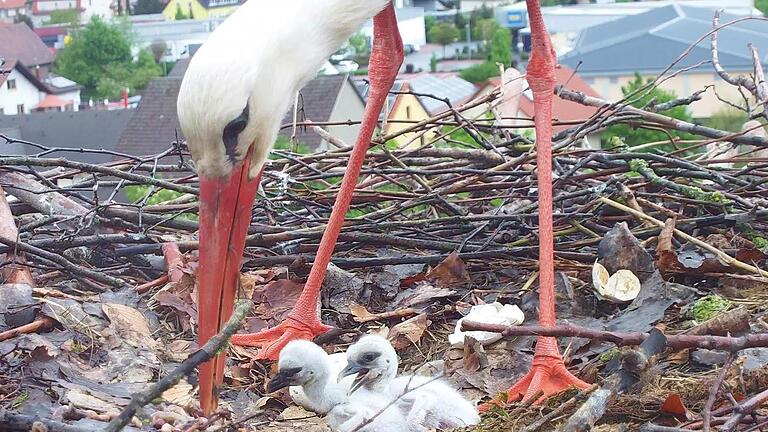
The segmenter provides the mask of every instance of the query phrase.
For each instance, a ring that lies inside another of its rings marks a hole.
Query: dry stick
[[[555,409],[540,419],[520,430],[520,432],[533,432],[550,422],[558,416],[578,403],[586,398],[590,394],[598,388],[598,384],[593,384],[593,385],[575,395],[567,401],[561,404]]]
[[[46,331],[52,329],[56,322],[55,320],[47,316],[44,316],[32,322],[0,333],[0,342],[16,337],[22,334],[27,334],[40,331]]]
[[[735,429],[746,415],[751,413],[761,405],[767,401],[768,401],[768,389],[767,389],[741,402],[737,405],[733,407],[734,414],[723,426],[722,430],[727,432],[734,431]]]
[[[716,255],[723,263],[764,277],[768,277],[768,272],[762,270],[754,266],[742,262],[732,257],[719,249],[688,234],[676,228],[673,232],[680,237]],[[618,209],[649,221],[660,227],[664,228],[664,222],[612,200],[601,196],[598,201]]]
[[[702,411],[703,426],[702,427],[703,432],[710,432],[711,412],[713,406],[717,398],[719,391],[735,357],[733,353],[731,353],[721,370],[713,385],[708,398]]]
[[[219,333],[208,341],[204,346],[192,354],[175,369],[143,392],[134,394],[132,400],[119,416],[112,421],[102,432],[116,432],[122,430],[131,420],[139,409],[158,397],[164,392],[174,386],[183,378],[191,373],[200,364],[210,360],[219,352],[223,350],[229,341],[230,337],[237,331],[251,308],[251,303],[246,301],[240,301],[236,306],[233,314]]]
[[[568,324],[549,327],[535,325],[527,326],[510,326],[464,321],[461,330],[470,331],[483,331],[500,333],[505,337],[532,336],[575,337],[612,342],[618,346],[632,346],[639,345],[649,337],[649,333],[634,333],[603,331]],[[757,333],[736,337],[705,335],[666,335],[666,347],[677,350],[692,348],[713,349],[734,352],[749,348],[768,347],[768,333]]]
[[[125,282],[120,279],[107,275],[103,273],[78,266],[62,255],[49,252],[23,242],[18,242],[0,237],[0,243],[8,246],[17,248],[19,250],[55,263],[59,265],[65,270],[77,276],[88,278],[93,280],[115,288],[121,288],[129,286]]]
[[[34,415],[30,415],[15,413],[4,410],[0,410],[0,432],[25,432],[34,430],[36,431],[59,432],[93,432],[93,427],[79,426],[70,425],[55,420]]]

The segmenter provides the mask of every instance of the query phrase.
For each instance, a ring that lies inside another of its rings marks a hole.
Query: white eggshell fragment
[[[641,288],[641,283],[638,277],[632,271],[624,269],[619,270],[611,276],[604,266],[595,261],[592,272],[593,285],[597,294],[602,298],[615,303],[623,303],[630,302],[638,296]]]
[[[523,323],[524,319],[524,315],[518,306],[494,302],[490,304],[478,305],[472,307],[469,314],[458,321],[454,332],[448,336],[451,345],[456,348],[462,348],[464,344],[465,335],[473,338],[483,345],[486,345],[497,341],[501,339],[502,335],[497,333],[478,331],[461,331],[462,321],[467,320],[481,323],[507,325],[519,325]]]

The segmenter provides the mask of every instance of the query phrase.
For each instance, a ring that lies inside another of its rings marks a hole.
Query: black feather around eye
[[[225,151],[231,163],[236,164],[236,149],[239,135],[247,126],[249,118],[249,106],[247,103],[241,114],[227,124],[224,128],[222,138],[225,147]]]
[[[381,353],[373,352],[367,352],[369,353],[365,353],[362,357],[362,362],[365,363],[370,363],[374,361],[379,357]]]

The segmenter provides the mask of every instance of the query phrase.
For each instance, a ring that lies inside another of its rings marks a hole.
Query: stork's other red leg
[[[393,84],[403,60],[403,48],[392,3],[374,17],[374,35],[372,51],[369,63],[369,78],[370,84],[369,97],[364,113],[359,134],[353,148],[341,186],[306,284],[294,308],[285,321],[276,327],[254,334],[237,334],[232,337],[232,344],[264,347],[259,354],[260,359],[277,359],[280,351],[287,343],[294,339],[309,339],[331,328],[321,323],[318,314],[319,296],[322,283],[352,198],[353,192],[381,111],[389,91]]]
[[[549,35],[544,24],[538,0],[526,0],[532,39],[532,50],[527,69],[527,80],[534,97],[538,181],[540,286],[539,319],[540,324],[546,326],[555,326],[555,319],[554,269],[552,175],[551,169],[552,163],[552,104],[555,81],[554,69],[556,62],[556,58]],[[522,398],[526,400],[543,390],[544,397],[558,393],[572,386],[587,389],[588,385],[571,374],[565,366],[559,351],[556,338],[551,337],[538,337],[531,370],[519,381],[508,390],[507,401],[512,402]],[[499,403],[495,402],[485,408]]]

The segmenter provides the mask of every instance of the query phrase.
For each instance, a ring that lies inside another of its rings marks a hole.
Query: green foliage
[[[620,350],[616,348],[611,349],[604,352],[599,356],[599,360],[604,363],[607,363],[619,355],[621,354]]]
[[[454,16],[454,24],[458,29],[462,29],[466,26],[468,21],[466,16],[464,14],[460,13],[456,13]]]
[[[460,71],[460,77],[463,79],[472,83],[477,83],[485,81],[492,77],[499,76],[500,74],[499,67],[495,64],[491,62],[485,62],[467,68]]]
[[[80,24],[80,12],[75,9],[68,9],[66,10],[57,10],[51,11],[49,20],[46,24],[66,24],[69,26],[74,26]]]
[[[433,16],[426,16],[424,17],[425,27],[425,33],[427,36],[427,41],[430,42],[435,42],[433,41],[432,41],[429,35],[430,31],[437,23],[437,19]]]
[[[293,143],[290,139],[283,136],[278,136],[273,147],[274,150],[279,150],[291,152],[301,154],[306,154],[310,153],[310,149],[307,145],[300,143]],[[273,160],[279,159],[281,157],[274,154],[270,154],[269,158]]]
[[[133,8],[133,15],[153,14],[162,12],[164,7],[162,0],[137,0]]]
[[[473,37],[474,40],[490,41],[493,37],[497,30],[501,28],[497,21],[493,18],[484,19],[478,20],[477,24],[472,27]]]
[[[721,130],[733,132],[740,132],[743,125],[749,118],[745,112],[732,107],[727,107],[721,109],[716,112],[708,119],[703,122],[706,126]]]
[[[699,322],[703,322],[708,320],[727,310],[731,304],[729,300],[719,295],[714,294],[703,297],[695,302],[688,312],[688,316]]]
[[[17,14],[14,18],[13,22],[16,23],[25,23],[30,29],[34,29],[34,24],[32,20],[28,15],[24,14]]]
[[[145,49],[140,52],[135,62],[132,57],[130,40],[118,24],[111,24],[105,22],[95,15],[84,29],[73,33],[69,45],[56,56],[56,72],[85,86],[85,96],[99,99],[119,97],[121,89],[126,87],[133,91],[142,89],[151,77],[162,75],[162,67],[155,62],[152,53]]]
[[[177,3],[177,7],[174,18],[176,20],[182,20],[189,19],[189,18],[183,11],[179,3]]]
[[[151,193],[144,203],[146,205],[156,205],[171,201],[180,197],[185,194],[180,192],[164,189],[155,189],[153,194],[152,191],[152,187],[144,185],[132,185],[124,188],[123,191],[126,196],[131,202],[136,203],[140,202],[146,198]],[[197,220],[198,216],[196,214],[188,213],[184,213],[177,216],[178,219]]]
[[[456,41],[460,36],[458,28],[454,25],[449,23],[439,23],[432,27],[428,35],[430,41],[443,45],[443,55],[445,58],[445,50],[446,46]]]
[[[689,134],[671,130],[666,133],[662,131],[639,128],[634,128],[625,124],[621,124],[608,127],[601,137],[604,143],[609,142],[614,136],[622,138],[626,144],[630,146],[668,140],[670,135],[682,139],[689,139],[694,138]],[[674,92],[655,88],[650,91],[645,90],[635,93],[652,80],[643,80],[639,74],[635,74],[635,79],[621,88],[624,96],[635,94],[630,98],[632,106],[640,108],[644,107],[653,99],[659,104],[673,100],[677,97]],[[678,106],[661,113],[677,119],[692,122],[692,116],[686,106]],[[671,146],[660,146],[661,150],[668,151],[672,150]]]
[[[506,67],[510,67],[512,60],[511,37],[508,29],[504,28],[497,28],[493,34],[491,45],[490,60],[494,63],[501,63]]]
[[[768,0],[755,0],[754,6],[763,13],[763,14],[768,15]]]
[[[354,50],[355,54],[366,54],[368,51],[368,39],[363,33],[359,32],[350,37],[348,42],[351,48]]]
[[[430,72],[434,73],[435,72],[437,71],[437,65],[438,61],[436,55],[433,53],[430,59]]]

